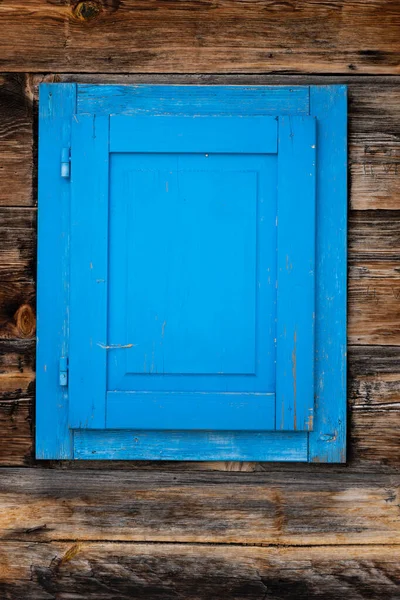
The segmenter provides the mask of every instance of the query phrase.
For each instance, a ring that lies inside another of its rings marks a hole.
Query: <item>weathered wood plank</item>
[[[349,279],[366,278],[370,280],[376,278],[400,278],[400,211],[350,211],[348,223],[348,251]]]
[[[35,291],[33,283],[13,281],[3,281],[0,288],[0,339],[16,339],[20,338],[24,339],[34,337],[36,327],[35,308]]]
[[[348,338],[350,344],[369,344],[396,345],[400,344],[399,299],[400,297],[400,265],[399,261],[400,251],[400,211],[351,211],[349,221],[349,261]]]
[[[0,465],[24,465],[31,464],[33,459],[33,415],[35,346],[35,340],[0,340]]]
[[[6,71],[102,72],[171,73],[198,72],[206,73],[225,72],[255,72],[374,73],[387,74],[400,72],[398,60],[400,11],[398,3],[391,0],[339,0],[332,2],[317,0],[304,0],[300,3],[282,2],[219,0],[215,2],[197,2],[193,0],[166,3],[155,0],[140,2],[130,0],[67,2],[55,2],[2,0],[0,16],[4,32],[0,46],[0,68]]]
[[[0,276],[2,281],[33,283],[36,278],[36,239],[37,235],[36,218],[36,209],[24,208],[8,208],[0,207]]]
[[[350,378],[373,376],[380,378],[384,375],[391,375],[398,378],[400,361],[400,346],[350,346],[348,349],[348,374]]]
[[[0,289],[0,338],[30,338],[34,336],[36,327],[35,310],[36,248],[37,229],[36,224],[36,209],[22,208],[10,208],[0,207],[0,275],[2,283]]]
[[[349,348],[349,380],[348,397],[350,422],[349,457],[350,464],[376,464],[400,467],[400,445],[399,441],[400,421],[400,347],[354,347]]]
[[[33,461],[33,426],[32,399],[23,399],[5,401],[0,399],[0,465],[19,466],[25,466],[32,465]]]
[[[374,278],[366,279],[349,280],[348,289],[348,344],[363,345],[367,344],[388,345],[400,345],[400,326],[399,313],[400,279]]]
[[[364,406],[359,407],[356,405],[351,407],[351,417],[353,424],[350,429],[349,450],[349,464],[372,465],[370,464],[394,466],[398,469],[400,464],[399,434],[400,428],[400,411],[399,382],[397,382],[395,391],[392,387],[392,406],[382,408],[380,392],[383,388],[391,386],[380,386],[376,384],[370,384],[374,394],[373,399],[376,406],[372,408]],[[372,395],[367,384],[364,393],[370,400]],[[353,405],[353,399],[349,400]]]
[[[34,166],[33,141],[33,99],[26,75],[0,74],[0,205],[19,206],[30,206],[33,202],[33,187],[32,182]]]
[[[4,540],[37,541],[64,540],[165,541],[291,545],[399,543],[400,539],[399,489],[400,475],[365,474],[344,471],[337,473],[222,473],[202,472],[190,473],[142,471],[118,473],[113,470],[102,471],[86,470],[12,469],[0,469],[0,537]]]
[[[21,398],[32,398],[34,391],[35,364],[35,340],[0,340],[0,400],[5,402],[17,400]]]
[[[400,209],[400,121],[399,117],[400,109],[400,87],[396,85],[387,87],[379,84],[372,88],[354,85],[350,91],[350,114],[349,125],[351,200],[351,207],[359,209]]]
[[[399,546],[290,548],[220,547],[182,544],[66,543],[37,544],[7,542],[0,549],[2,565],[0,586],[4,600],[43,600],[53,598],[61,600],[114,600],[126,598],[161,600],[208,600],[212,598],[270,600],[342,600],[343,596],[349,600],[398,599],[400,595]]]

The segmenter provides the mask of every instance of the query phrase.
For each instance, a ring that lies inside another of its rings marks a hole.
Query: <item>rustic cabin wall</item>
[[[0,236],[0,598],[65,599],[173,598],[340,599],[400,598],[400,504],[399,497],[400,437],[400,87],[400,5],[394,0],[324,2],[320,0],[297,2],[219,0],[215,2],[112,0],[76,2],[65,0],[0,2],[0,70]],[[38,84],[43,81],[108,83],[295,84],[348,83],[349,91],[348,461],[346,465],[287,465],[259,463],[103,462],[68,463],[35,461],[33,446],[35,411],[35,315],[37,180],[37,112]]]

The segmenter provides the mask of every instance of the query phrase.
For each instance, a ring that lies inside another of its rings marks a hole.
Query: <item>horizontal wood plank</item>
[[[359,209],[400,209],[400,121],[399,117],[400,109],[400,86],[395,84],[386,86],[377,84],[371,87],[360,84],[350,87],[349,140],[350,200],[352,208]]]
[[[349,279],[365,278],[371,280],[376,278],[395,279],[400,278],[400,211],[368,210],[364,211],[350,211],[348,225],[348,253]]]
[[[315,600],[322,598],[333,600],[369,600],[373,598],[397,599],[400,593],[399,546],[290,548],[222,547],[177,544],[71,543],[20,543],[6,542],[1,547],[3,597],[8,600],[60,598],[79,600],[105,600],[127,598],[161,600],[174,600],[179,597],[188,600],[208,600],[212,598],[234,599]]]
[[[383,74],[398,73],[400,9],[397,3],[390,0],[339,0],[332,2],[317,0],[304,0],[300,3],[221,0],[212,3],[189,0],[174,2],[119,0],[108,1],[53,2],[2,0],[0,17],[5,34],[0,43],[0,68],[5,71],[30,71],[127,73],[244,72],[378,73]]]
[[[348,403],[349,407],[349,464],[372,464],[389,465],[400,468],[400,446],[399,442],[400,420],[400,347],[360,347],[354,346],[349,349]]]
[[[36,240],[37,236],[36,217],[36,209],[24,208],[8,208],[0,207],[0,277],[3,282],[7,281],[29,283],[33,284],[36,278]]]
[[[396,543],[400,541],[399,475],[361,474],[343,471],[339,473],[230,473],[124,472],[123,478],[117,471],[26,469],[8,469],[0,471],[0,537],[4,540],[34,541],[71,540],[157,541],[292,545]]]
[[[348,343],[358,345],[373,344],[386,345],[400,345],[400,324],[399,315],[400,279],[374,278],[367,279],[350,280],[348,286]]]

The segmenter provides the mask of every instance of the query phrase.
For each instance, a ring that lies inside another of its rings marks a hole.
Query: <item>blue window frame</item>
[[[347,86],[143,86],[44,84],[40,85],[37,393],[36,454],[42,459],[132,459],[345,462],[346,429],[346,344]]]

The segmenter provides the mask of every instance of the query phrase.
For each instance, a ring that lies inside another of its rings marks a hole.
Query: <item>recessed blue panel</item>
[[[127,352],[127,367],[129,373],[188,374],[255,374],[256,286],[256,230],[257,174],[253,172],[216,171],[207,169],[207,160],[202,157],[187,161],[184,157],[167,155],[156,161],[164,163],[159,171],[145,170],[147,160],[131,159],[136,168],[124,193],[128,206],[128,243],[126,247],[128,266],[127,286],[128,290],[127,339],[131,339],[135,346]]]
[[[129,391],[134,390],[186,391],[275,392],[276,231],[276,157],[271,155],[135,154],[111,154],[110,189],[110,227],[108,364],[109,390]]]

